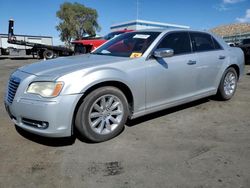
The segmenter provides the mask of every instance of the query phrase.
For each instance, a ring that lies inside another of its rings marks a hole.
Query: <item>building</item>
[[[8,34],[0,34],[0,55],[5,53],[4,52],[7,50],[15,51],[19,53],[21,52],[19,51],[26,51],[24,50],[29,49],[32,48],[27,46],[21,45],[11,44],[7,42],[8,40]],[[41,36],[23,35],[15,35],[16,39],[17,40],[21,40],[27,42],[43,44],[48,45],[53,45],[53,38],[49,36]]]
[[[131,20],[133,21],[124,22],[116,24],[115,24],[110,27],[111,31],[124,30],[124,29],[133,30],[150,29],[160,28],[161,29],[187,29],[191,28],[189,26],[181,25],[172,24],[166,23],[156,22],[141,20]]]
[[[228,36],[223,36],[223,38],[226,42],[230,43],[228,42],[239,43],[244,39],[249,39],[250,37],[250,32],[246,32],[248,33],[238,33],[234,35]]]
[[[222,37],[226,42],[230,42],[239,43],[244,39],[250,38],[250,23],[236,23],[234,24],[224,25],[211,29],[210,31]]]

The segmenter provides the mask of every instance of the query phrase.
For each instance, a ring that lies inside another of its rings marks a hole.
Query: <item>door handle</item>
[[[220,60],[227,58],[225,56],[221,55],[219,57]]]
[[[196,61],[192,60],[189,60],[187,64],[189,65],[193,65],[196,64]]]

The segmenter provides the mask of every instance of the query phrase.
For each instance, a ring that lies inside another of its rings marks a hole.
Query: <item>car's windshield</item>
[[[161,32],[130,32],[121,35],[106,43],[102,46],[93,52],[92,54],[105,55],[115,56],[126,57],[134,58],[137,57],[141,57],[146,50],[156,38],[160,33]]]
[[[105,40],[109,40],[115,37],[116,36],[120,35],[120,34],[125,32],[118,31],[117,32],[113,32],[108,34],[103,37]]]

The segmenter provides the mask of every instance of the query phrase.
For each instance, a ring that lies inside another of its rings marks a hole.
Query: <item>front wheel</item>
[[[108,140],[118,135],[123,129],[128,116],[128,105],[127,100],[124,94],[118,89],[114,87],[108,87],[104,87],[96,89],[85,97],[82,103],[79,108],[76,116],[75,123],[76,127],[81,134],[83,136],[91,141],[96,142],[100,142]]]
[[[222,100],[228,100],[232,98],[236,90],[237,86],[238,76],[236,71],[232,66],[225,71],[223,75],[218,89],[217,96]]]

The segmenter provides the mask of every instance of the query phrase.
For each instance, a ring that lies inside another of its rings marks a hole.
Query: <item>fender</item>
[[[78,73],[70,74],[66,76],[64,76],[59,79],[60,81],[67,80],[70,78],[72,81],[70,85],[66,84],[64,88],[62,93],[65,95],[79,94],[81,93],[82,94],[87,90],[93,86],[100,83],[108,81],[116,81],[121,82],[129,87],[132,92],[133,90],[132,81],[125,72],[115,68],[105,67],[100,67],[100,68],[92,70],[89,71],[84,73],[83,75]]]

